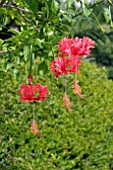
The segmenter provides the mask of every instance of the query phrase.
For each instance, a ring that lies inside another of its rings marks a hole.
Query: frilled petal
[[[94,41],[92,41],[89,37],[85,37],[81,38],[77,37],[74,39],[74,46],[73,44],[72,54],[80,57],[87,56],[90,54],[91,50],[91,48],[94,48]]]
[[[60,52],[59,53],[60,56],[63,56],[68,55],[66,56],[70,55],[70,53],[72,49],[74,42],[75,41],[71,38],[65,37],[63,39],[62,38],[58,44],[58,48]]]
[[[65,107],[67,108],[69,112],[70,112],[74,111],[71,109],[71,102],[67,94],[65,92],[63,99]]]
[[[63,40],[62,38],[58,44],[58,47],[59,51],[58,56],[62,57],[65,56],[71,57],[72,54],[76,56],[82,57],[87,56],[90,54],[91,50],[91,48],[94,48],[94,41],[92,41],[89,37],[85,37],[81,38],[77,37],[74,39],[66,37],[63,38]]]
[[[35,120],[33,119],[31,126],[31,129],[32,133],[33,133],[39,137],[42,137],[42,133],[41,135],[39,132],[38,126]]]
[[[40,85],[42,84],[31,85],[27,85],[25,84],[21,86],[19,91],[18,92],[21,96],[20,95],[20,100],[28,102],[32,102],[42,100],[46,100],[48,96],[48,89],[44,86]]]
[[[78,73],[78,67],[81,63],[79,58],[77,56],[76,58],[74,57],[69,58],[63,57],[58,57],[56,58],[52,61],[50,65],[50,69],[51,69],[55,77],[56,75],[57,77],[61,75],[62,74],[68,74],[73,72]]]

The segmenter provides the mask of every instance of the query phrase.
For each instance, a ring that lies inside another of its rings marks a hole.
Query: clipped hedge
[[[113,166],[113,96],[112,92],[113,82],[107,79],[107,76],[105,70],[89,63],[83,62],[79,77],[78,78],[84,94],[86,94],[86,98],[82,99],[72,93],[72,85],[73,75],[67,75],[67,92],[72,102],[72,107],[74,111],[70,114],[63,105],[63,87],[62,76],[58,79],[50,75],[52,74],[44,75],[42,71],[38,76],[35,72],[35,78],[34,83],[40,83],[44,85],[46,84],[50,91],[49,97],[47,101],[40,102],[35,104],[35,113],[40,132],[44,137],[39,138],[31,132],[30,127],[32,119],[33,105],[29,103],[25,103],[18,100],[19,97],[17,91],[21,84],[25,83],[27,75],[24,77],[24,70],[20,70],[21,74],[16,81],[11,80],[11,74],[9,71],[3,78],[1,74],[1,96],[0,100],[1,112],[0,116],[1,122],[0,132],[1,136],[0,157],[0,169],[5,170],[55,170],[110,170]]]

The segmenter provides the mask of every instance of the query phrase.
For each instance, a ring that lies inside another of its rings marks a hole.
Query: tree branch
[[[4,5],[0,6],[0,8],[13,8],[19,10],[17,11],[22,11],[30,14],[34,14],[33,13],[29,11],[24,9],[17,6],[11,5]]]
[[[31,20],[28,19],[22,12],[23,11],[19,11],[21,15],[27,22],[31,24]]]
[[[6,5],[6,4],[4,4],[4,3],[6,0],[2,0],[2,2],[0,3],[0,8],[14,8],[14,9],[17,9],[20,13],[22,17],[29,23],[32,24],[31,20],[29,20],[23,13],[23,12],[29,13],[28,14],[34,14],[31,12],[22,8],[21,8],[15,5],[15,4],[14,5]],[[38,28],[37,27],[36,25],[33,25],[33,27],[36,31],[39,32]],[[3,3],[1,4],[1,3]],[[24,11],[22,12],[22,11]],[[4,4],[4,5],[3,5]]]
[[[19,11],[21,15],[28,23],[32,24],[31,20],[26,17],[22,12],[23,11]],[[33,25],[33,27],[38,33],[39,31],[39,30],[36,25]]]
[[[95,7],[97,5],[102,4],[100,3],[104,2],[104,0],[102,0],[100,1],[96,3],[95,3],[88,8],[92,8]]]

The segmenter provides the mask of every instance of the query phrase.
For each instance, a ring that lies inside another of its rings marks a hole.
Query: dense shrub
[[[70,114],[63,105],[63,81],[61,76],[59,79],[53,77],[51,74],[45,75],[40,71],[37,75],[34,70],[34,74],[35,78],[34,83],[39,82],[44,85],[46,84],[50,90],[49,99],[46,101],[35,103],[35,109],[36,119],[39,126],[40,133],[42,133],[43,137],[39,138],[31,132],[30,128],[31,124],[33,108],[33,104],[21,102],[17,99],[19,98],[17,91],[21,84],[25,83],[27,75],[24,75],[24,70],[20,69],[21,76],[15,81],[10,78],[12,77],[10,72],[6,73],[2,82],[1,83],[1,96],[0,100],[1,112],[0,116],[1,120],[0,135],[1,133],[1,156],[0,169],[5,170],[53,170],[53,169],[60,170],[110,170],[113,165],[113,139],[112,141],[113,133],[113,97],[112,92],[113,82],[107,79],[107,76],[105,70],[99,68],[95,65],[84,62],[82,64],[81,73],[78,77],[81,86],[86,97],[82,99],[72,93],[72,84],[73,76],[69,75],[67,77],[67,92],[72,102],[72,107],[74,111]]]

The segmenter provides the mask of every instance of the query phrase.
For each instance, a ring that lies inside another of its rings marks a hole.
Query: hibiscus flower
[[[28,77],[28,79],[29,85],[24,84],[22,85],[21,86],[19,91],[18,92],[21,96],[20,95],[20,100],[28,102],[34,102],[34,101],[36,102],[42,100],[46,100],[48,96],[48,89],[44,86],[43,86],[40,84],[38,84],[32,85],[32,81],[31,77]]]

